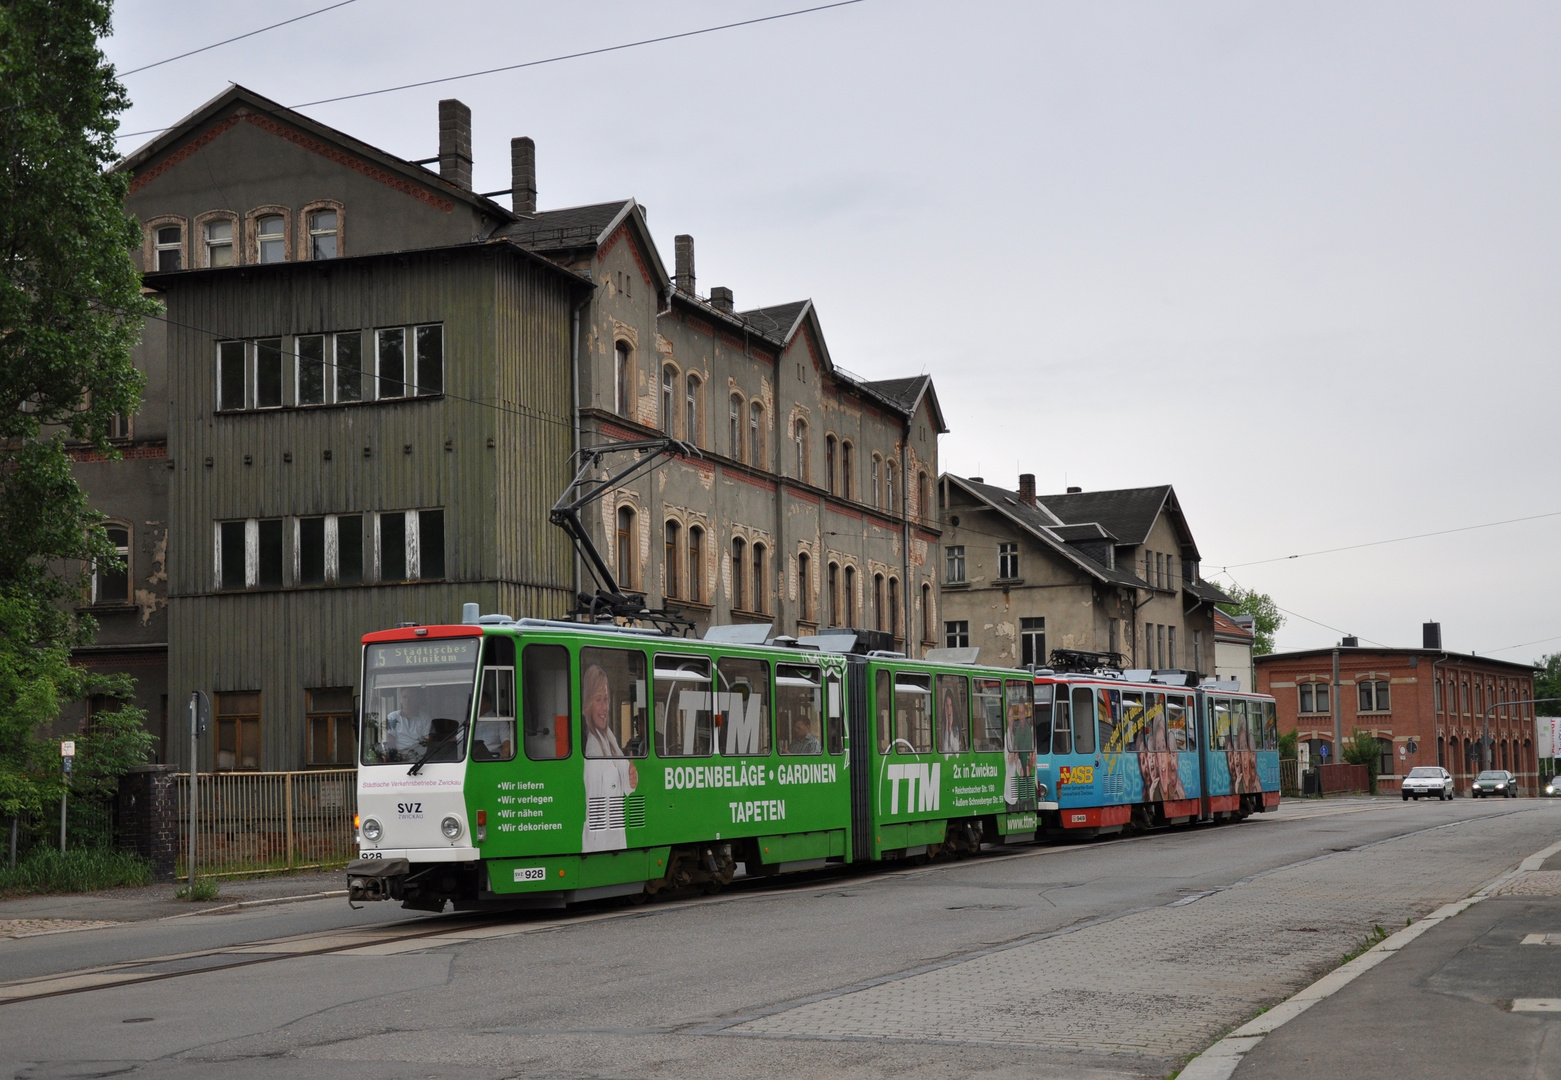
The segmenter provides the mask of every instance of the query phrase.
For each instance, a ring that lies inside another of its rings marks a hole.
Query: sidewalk
[[[29,895],[0,900],[0,939],[63,930],[85,929],[97,926],[151,920],[203,911],[240,910],[229,905],[259,901],[276,901],[345,890],[345,874],[340,870],[222,881],[217,899],[203,903],[191,903],[174,898],[183,882],[73,894]]]
[[[1561,1076],[1561,856],[1560,852],[1496,887],[1487,898],[1437,925],[1338,991],[1272,1032],[1246,1054],[1232,1075],[1238,1080],[1303,1080],[1348,1077],[1358,1080],[1412,1076],[1470,1078],[1510,1076]]]

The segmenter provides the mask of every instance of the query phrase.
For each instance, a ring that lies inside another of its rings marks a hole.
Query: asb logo
[[[890,814],[900,813],[900,789],[902,779],[906,785],[906,812],[935,811],[939,810],[941,763],[902,763],[888,765],[886,773],[891,789],[891,801]]]

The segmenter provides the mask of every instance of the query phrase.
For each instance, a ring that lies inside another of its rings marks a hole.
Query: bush
[[[146,860],[129,853],[107,850],[70,850],[64,853],[54,849],[39,849],[20,861],[13,870],[0,864],[0,894],[17,893],[64,893],[152,884],[152,868]]]
[[[1381,763],[1382,743],[1373,736],[1357,728],[1351,739],[1345,742],[1342,749],[1344,763],[1366,766],[1367,770],[1370,794],[1377,794],[1377,778]]]

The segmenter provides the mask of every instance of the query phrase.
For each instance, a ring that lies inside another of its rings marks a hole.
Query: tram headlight
[[[443,834],[447,839],[454,840],[460,837],[462,833],[462,822],[453,815],[447,815],[442,819],[440,827]]]
[[[370,817],[363,819],[361,826],[361,834],[363,838],[371,843],[377,843],[383,835],[383,827],[376,818]]]

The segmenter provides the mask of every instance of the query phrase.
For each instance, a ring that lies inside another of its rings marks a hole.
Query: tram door
[[[1035,775],[1036,755],[1033,695],[1035,688],[1033,679],[1005,680],[1006,717],[1005,752],[1007,779],[1005,786],[1005,799],[1011,812],[1034,812],[1036,808],[1036,780]]]

